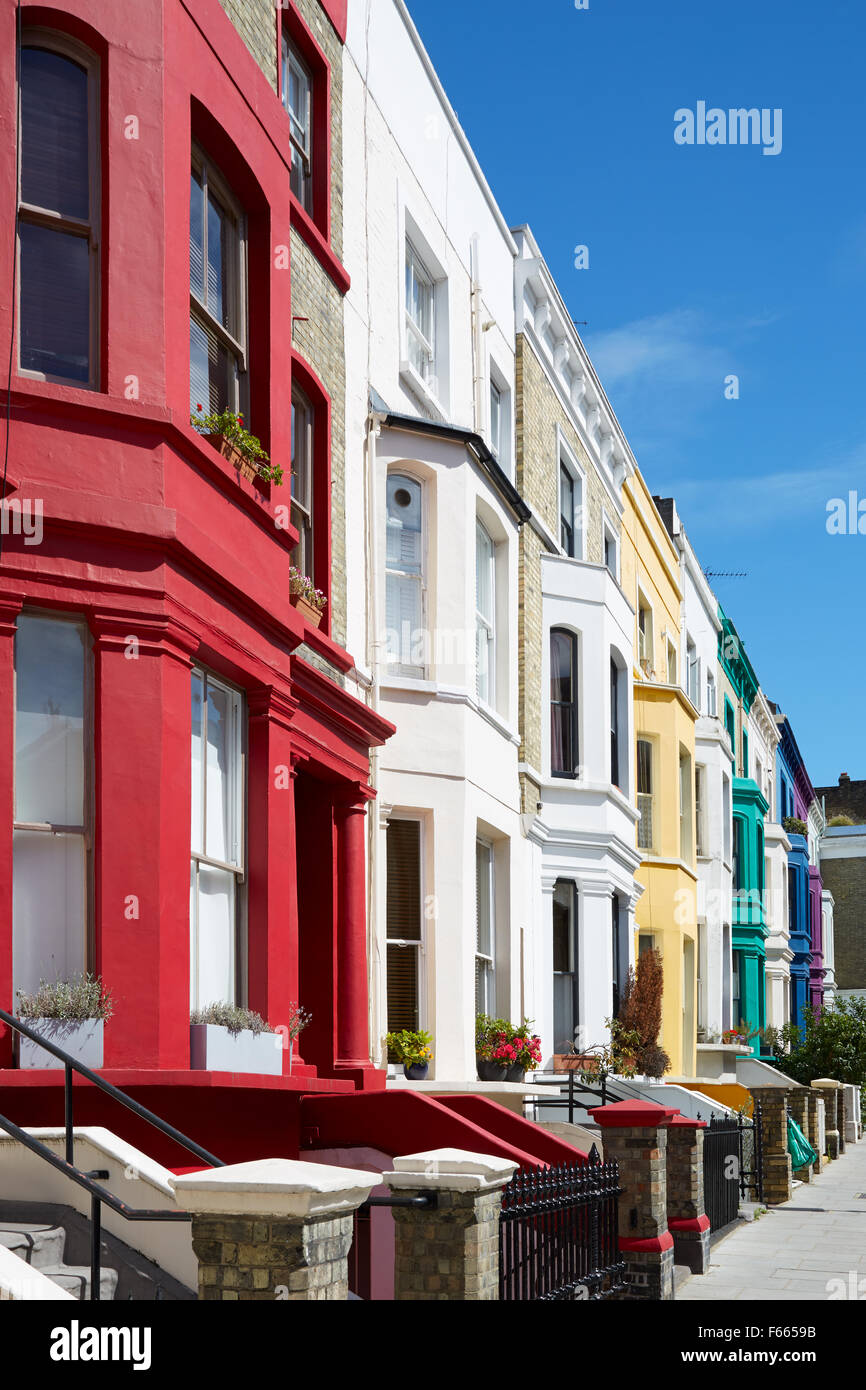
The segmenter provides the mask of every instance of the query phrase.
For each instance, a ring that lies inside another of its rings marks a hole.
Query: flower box
[[[54,1018],[24,1019],[28,1026],[48,1041],[65,1050],[77,1061],[95,1070],[103,1066],[103,1039],[104,1021],[100,1019],[90,1019],[71,1021]],[[18,1068],[23,1069],[63,1069],[64,1062],[25,1036],[16,1032],[15,1037]]]
[[[242,451],[238,446],[223,435],[211,433],[205,436],[215,449],[247,480],[253,481],[259,477],[259,471],[254,464]]]
[[[322,620],[323,612],[317,606],[311,603],[302,594],[292,594],[291,601],[301,614],[306,622],[314,628],[318,628]]]
[[[599,1069],[599,1057],[589,1054],[554,1054],[553,1061],[553,1067],[554,1073],[567,1073],[571,1071],[577,1071],[597,1073]]]
[[[225,1026],[210,1024],[191,1024],[190,1029],[191,1055],[191,1069],[258,1075],[283,1075],[283,1038],[281,1034],[267,1032],[255,1033],[249,1028],[233,1034]]]

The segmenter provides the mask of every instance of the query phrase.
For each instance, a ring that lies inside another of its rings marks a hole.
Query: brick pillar
[[[829,1159],[837,1159],[843,1151],[838,1115],[842,1088],[841,1083],[829,1078],[812,1080],[811,1086],[825,1102],[825,1131],[826,1153]]]
[[[668,1228],[674,1239],[674,1263],[685,1265],[695,1274],[705,1274],[709,1267],[710,1241],[710,1221],[705,1212],[703,1158],[704,1122],[677,1115],[667,1128],[667,1167],[666,1172]]]
[[[805,1093],[807,1105],[807,1116],[808,1128],[806,1132],[810,1143],[817,1156],[812,1168],[814,1177],[821,1173],[825,1162],[822,1150],[823,1146],[820,1141],[819,1110],[820,1098],[817,1092],[809,1088],[805,1088]]]
[[[590,1110],[590,1115],[603,1131],[605,1161],[617,1161],[622,1192],[619,1201],[619,1246],[627,1266],[630,1298],[667,1301],[673,1299],[674,1240],[668,1228],[667,1180],[666,1175],[668,1128],[677,1111],[646,1101],[623,1101]]]
[[[435,1207],[398,1207],[393,1210],[396,1237],[394,1297],[396,1301],[493,1301],[499,1299],[499,1229],[503,1187],[511,1180],[518,1165],[514,1161],[447,1148],[394,1159],[395,1171],[381,1175],[397,1197],[435,1196]]]
[[[310,1163],[271,1158],[172,1178],[179,1205],[192,1213],[192,1244],[199,1263],[199,1299],[203,1301],[345,1301],[348,1297],[348,1256],[353,1240],[353,1215],[379,1180],[377,1174]]]
[[[761,1133],[763,1150],[764,1200],[768,1205],[776,1205],[790,1200],[792,1193],[792,1179],[791,1160],[787,1145],[787,1100],[791,1090],[787,1087],[757,1086],[751,1092],[753,1099],[761,1106]]]
[[[804,1136],[808,1139],[809,1090],[804,1087],[797,1087],[789,1093],[788,1102],[790,1115],[803,1132]],[[812,1181],[813,1167],[811,1163],[793,1171],[793,1177],[804,1182]]]

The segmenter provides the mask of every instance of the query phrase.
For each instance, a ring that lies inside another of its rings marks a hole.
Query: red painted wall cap
[[[614,1103],[606,1106],[593,1108],[588,1112],[596,1123],[603,1128],[654,1126],[667,1125],[680,1113],[675,1109],[663,1106],[653,1102],[640,1100],[629,1100]]]

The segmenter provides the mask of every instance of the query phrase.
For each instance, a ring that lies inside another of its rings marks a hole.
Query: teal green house
[[[765,910],[765,824],[770,805],[757,783],[751,776],[747,719],[759,691],[759,682],[734,625],[720,607],[719,660],[729,688],[723,683],[724,701],[723,720],[733,747],[732,807],[733,817],[732,862],[733,889],[732,948],[733,959],[732,1012],[734,1027],[744,1021],[752,1031],[766,1027],[765,943],[768,932]],[[755,1052],[762,1050],[758,1037],[752,1045]]]

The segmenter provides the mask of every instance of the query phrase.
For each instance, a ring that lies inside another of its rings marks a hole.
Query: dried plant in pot
[[[104,1052],[104,1025],[113,1015],[112,995],[99,978],[87,973],[80,973],[68,981],[41,982],[33,995],[18,990],[18,1015],[29,1028],[68,1053],[77,1061],[93,1069],[102,1068]],[[65,1063],[27,1036],[16,1033],[15,1042],[18,1065],[21,1069],[62,1069]]]
[[[258,1075],[282,1075],[285,1030],[273,1030],[257,1012],[219,1000],[192,1012],[190,1022],[191,1069]]]

